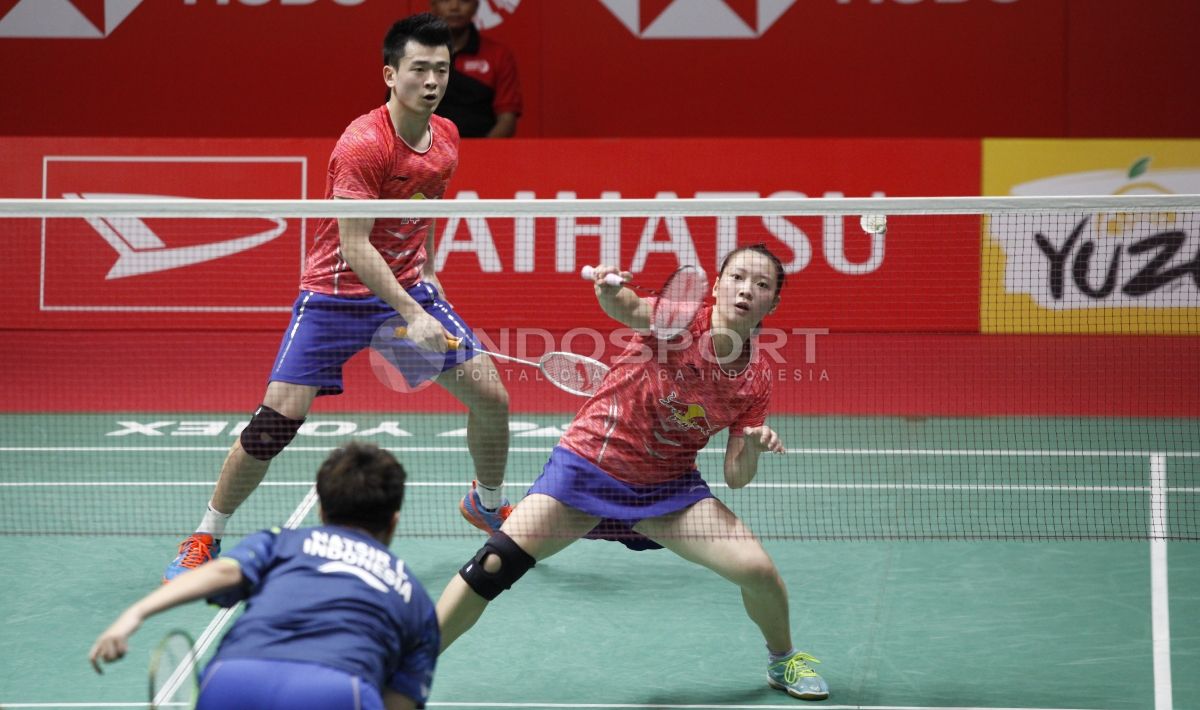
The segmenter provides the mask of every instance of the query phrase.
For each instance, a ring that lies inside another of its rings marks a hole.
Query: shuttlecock
[[[860,217],[860,226],[863,231],[870,234],[880,234],[886,232],[887,228],[887,219],[886,215],[880,214],[867,214]]]

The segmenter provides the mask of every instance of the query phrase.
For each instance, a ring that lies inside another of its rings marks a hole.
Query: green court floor
[[[1200,708],[1200,544],[1144,540],[1147,530],[1194,537],[1200,481],[1200,426],[1187,420],[929,420],[777,418],[792,453],[764,461],[756,489],[713,488],[763,536],[790,589],[796,643],[819,658],[833,696],[820,707],[1097,709]],[[214,609],[198,604],[154,618],[137,636],[129,658],[96,677],[85,660],[89,644],[117,611],[155,585],[178,540],[177,530],[195,525],[237,421],[235,416],[103,414],[71,417],[4,416],[0,438],[0,577],[6,581],[0,611],[7,658],[0,666],[0,708],[81,708],[146,707],[146,664],[152,644],[167,628],[219,632]],[[663,551],[632,553],[613,543],[582,541],[540,565],[495,603],[478,626],[441,657],[431,708],[680,708],[799,707],[805,705],[765,686],[765,650],[732,585]],[[483,540],[453,510],[471,471],[457,416],[325,417],[279,459],[267,482],[235,518],[246,529],[279,522],[297,510],[323,452],[351,435],[395,448],[413,478],[401,537],[393,544],[434,596]],[[509,477],[515,495],[536,475],[567,417],[528,417],[514,422]],[[718,469],[720,445],[700,457],[702,471]]]

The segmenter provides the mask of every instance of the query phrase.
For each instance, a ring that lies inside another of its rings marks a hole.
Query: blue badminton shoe
[[[512,511],[512,507],[507,498],[502,498],[500,506],[494,510],[490,510],[484,507],[477,492],[477,481],[472,481],[471,488],[467,495],[461,500],[459,508],[462,515],[472,525],[490,535],[499,530],[502,524]]]
[[[195,568],[219,556],[220,548],[220,541],[214,539],[212,535],[204,533],[194,533],[182,542],[178,549],[178,555],[167,567],[163,577],[163,584],[185,572]]]

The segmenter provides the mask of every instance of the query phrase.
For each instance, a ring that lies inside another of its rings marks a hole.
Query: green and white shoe
[[[808,663],[821,663],[818,659],[804,652],[796,652],[790,656],[769,664],[767,678],[771,687],[785,692],[794,697],[804,700],[823,700],[829,697],[828,686],[824,679],[810,667]]]

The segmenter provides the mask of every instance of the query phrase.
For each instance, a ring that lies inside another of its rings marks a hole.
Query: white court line
[[[216,483],[215,479],[208,481],[34,481],[0,482],[0,488],[102,488],[106,487],[123,488],[148,488],[152,487],[179,488],[213,487]],[[408,481],[405,488],[460,488],[464,486],[464,482],[424,482]],[[312,486],[311,482],[287,481],[265,481],[259,484],[259,488],[304,488]],[[532,481],[505,481],[506,486],[528,487],[532,485]]]
[[[1155,694],[1155,710],[1173,710],[1173,691],[1171,673],[1171,657],[1167,547],[1167,481],[1166,456],[1154,454],[1151,458],[1150,473],[1151,490],[1150,503],[1150,535],[1153,669]]]
[[[1200,487],[1156,487],[1143,485],[1115,486],[1111,485],[1099,486],[1048,484],[925,484],[903,483],[822,483],[752,482],[743,489],[801,489],[876,490],[921,490],[938,492],[957,491],[1004,492],[1021,491],[1044,492],[1104,492],[1149,494],[1188,493],[1200,494]],[[28,481],[6,482],[0,481],[0,488],[88,488],[213,487],[217,481]],[[463,483],[455,481],[429,482],[409,481],[405,487],[428,488],[461,488]],[[310,482],[286,481],[263,481],[259,487],[299,488],[312,486]],[[506,486],[529,488],[533,481],[505,481]],[[727,484],[719,481],[709,482],[710,488],[728,488]]]
[[[70,447],[2,446],[0,452],[51,453],[75,452],[229,452],[229,446],[77,446]],[[465,446],[417,446],[413,447],[387,446],[389,451],[398,452],[468,452]],[[289,445],[286,450],[294,451],[328,453],[333,446],[312,447]],[[549,453],[550,447],[510,447],[508,451],[527,453]]]
[[[524,708],[583,709],[687,710],[797,710],[797,708],[812,707],[822,710],[1084,710],[1080,708],[1002,708],[987,706],[898,706],[830,705],[810,706],[797,703],[778,705],[686,704],[600,704],[556,703],[471,703],[429,702],[428,706],[470,708]]]
[[[1001,449],[865,449],[843,448],[805,448],[788,450],[786,455],[920,456],[1019,457],[1099,457],[1148,458],[1154,456],[1185,458],[1200,458],[1200,451],[1075,450]],[[0,446],[0,452],[51,453],[74,452],[228,452],[229,446]],[[391,452],[467,452],[465,446],[387,446]],[[523,453],[549,453],[553,445],[537,447],[510,447],[508,451]],[[330,446],[302,446],[290,445],[287,450],[328,453]],[[723,455],[724,451],[712,446],[703,449],[698,453]]]
[[[807,706],[799,703],[750,705],[742,704],[622,704],[587,703],[537,703],[459,702],[428,702],[427,708],[471,708],[486,709],[491,708],[514,709],[531,708],[553,710],[796,710]],[[968,706],[829,705],[822,703],[818,710],[1089,710],[1082,708],[1063,708]],[[146,702],[126,703],[3,703],[2,708],[37,708],[41,709],[64,708],[146,708]]]
[[[429,707],[468,708],[537,708],[575,710],[595,709],[600,710],[614,709],[647,710],[796,710],[807,707],[818,708],[822,710],[1084,710],[1079,708],[1003,708],[988,706],[878,706],[856,705],[809,705],[797,703],[779,705],[771,704],[756,705],[738,704],[616,704],[594,703],[505,703],[428,702]]]

